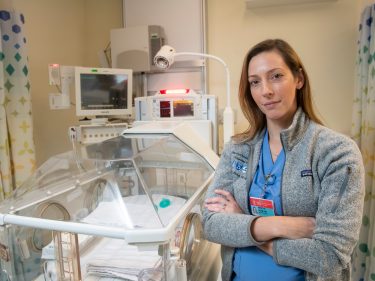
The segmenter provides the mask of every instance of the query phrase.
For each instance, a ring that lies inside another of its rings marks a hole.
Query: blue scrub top
[[[271,280],[286,281],[305,281],[304,271],[296,268],[278,265],[274,262],[273,258],[255,246],[243,248],[237,248],[235,252],[233,264],[233,270],[235,274],[233,281],[267,281]],[[281,182],[282,174],[285,162],[285,154],[283,149],[274,163],[272,159],[268,138],[268,132],[266,131],[263,141],[261,153],[255,176],[250,188],[249,197],[254,197],[272,200],[274,201],[274,210],[276,215],[282,215],[281,196]]]

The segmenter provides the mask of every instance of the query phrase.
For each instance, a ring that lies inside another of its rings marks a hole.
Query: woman
[[[239,98],[242,110],[250,125],[246,131],[235,136],[225,147],[213,181],[207,193],[204,214],[204,230],[208,239],[222,245],[222,280],[249,281],[293,281],[312,280],[341,281],[350,280],[351,255],[358,238],[363,206],[364,186],[364,173],[361,155],[355,143],[348,138],[323,126],[313,110],[309,80],[302,62],[289,44],[281,39],[263,41],[252,48],[245,58],[242,71],[239,90]]]

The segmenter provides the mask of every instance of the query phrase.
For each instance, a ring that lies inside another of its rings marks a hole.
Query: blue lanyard
[[[268,135],[268,131],[266,130],[262,147],[262,154],[260,158],[259,168],[259,181],[263,183],[261,198],[264,198],[268,188],[269,187],[275,184],[277,177],[281,177],[285,160],[285,154],[283,148],[280,152],[274,164],[273,162],[269,144]]]

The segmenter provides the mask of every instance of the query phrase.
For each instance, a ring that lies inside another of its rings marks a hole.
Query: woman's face
[[[267,52],[263,52],[253,57],[250,61],[248,70],[249,76],[248,78],[250,85],[251,94],[256,104],[265,115],[268,123],[271,122],[285,127],[289,126],[292,120],[293,116],[297,109],[296,90],[301,88],[303,85],[303,75],[301,74],[295,77],[284,61],[281,55],[276,51],[269,51]]]

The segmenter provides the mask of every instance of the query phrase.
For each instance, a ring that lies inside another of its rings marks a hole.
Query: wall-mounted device
[[[189,121],[190,125],[197,127],[198,122],[202,121],[203,126],[209,125],[204,130],[211,140],[210,144],[214,151],[217,152],[217,98],[213,95],[200,95],[190,89],[173,89],[169,90],[161,90],[153,96],[141,97],[135,98],[135,121]]]
[[[131,69],[135,72],[149,72],[156,69],[153,62],[154,57],[163,44],[164,39],[163,31],[160,26],[149,25],[145,26],[137,26],[111,30],[110,39],[111,37],[111,52],[112,68],[120,68]]]
[[[107,116],[132,115],[132,70],[127,69],[101,68],[75,67],[76,105],[76,112],[77,116]]]
[[[56,86],[59,92],[57,93],[49,93],[49,101],[50,109],[55,110],[62,109],[66,109],[70,108],[70,87],[74,81],[74,66],[64,66],[57,64],[49,64],[48,68],[49,72],[49,85]]]
[[[212,95],[199,95],[190,89],[173,89],[169,90],[161,90],[153,96],[143,97],[139,97],[135,99],[136,115],[135,119],[142,121],[184,120],[209,120],[216,121],[212,118],[216,112],[216,98]]]
[[[230,82],[230,76],[229,69],[226,63],[220,58],[216,56],[208,54],[203,53],[187,52],[177,52],[172,46],[164,45],[158,52],[154,58],[155,67],[156,66],[161,69],[169,69],[174,62],[176,56],[195,56],[213,59],[221,63],[224,68],[226,76],[226,93],[227,103],[223,113],[223,139],[224,143],[228,142],[234,134],[234,113],[231,107]]]

